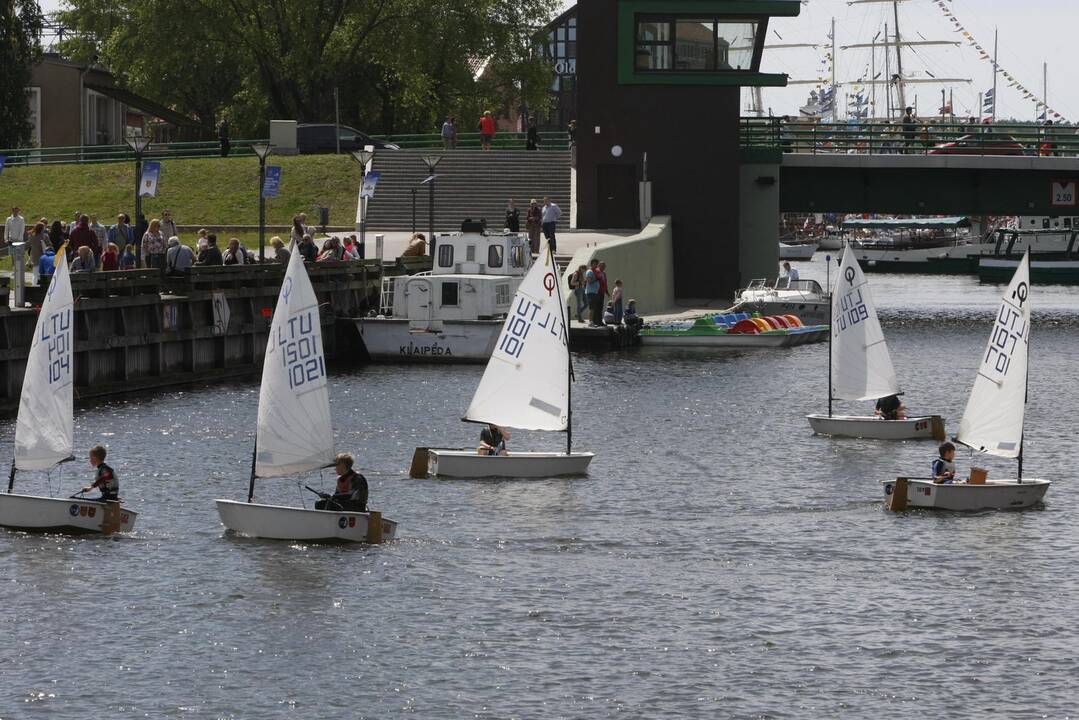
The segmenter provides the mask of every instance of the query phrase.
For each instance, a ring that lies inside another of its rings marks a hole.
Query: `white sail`
[[[333,462],[334,444],[328,397],[326,366],[322,340],[318,301],[299,252],[292,252],[273,316],[264,361],[257,424],[255,473],[257,477],[275,477],[303,472],[328,465]]]
[[[1031,305],[1029,294],[1029,250],[1021,262],[1003,296],[957,435],[958,441],[976,450],[1005,458],[1019,457],[1022,443],[1027,386],[1028,348],[1030,329]]]
[[[73,298],[68,267],[63,252],[56,255],[56,267],[37,320],[27,362],[21,394],[15,433],[15,465],[18,470],[43,470],[71,457],[73,448]]]
[[[832,297],[831,351],[832,359],[832,397],[845,400],[873,400],[901,392],[867,281],[852,251],[847,246],[843,253],[840,269]]]
[[[562,431],[567,428],[569,404],[569,375],[568,334],[560,291],[558,273],[552,254],[545,243],[541,254],[521,283],[494,350],[464,419],[472,421],[530,430]]]

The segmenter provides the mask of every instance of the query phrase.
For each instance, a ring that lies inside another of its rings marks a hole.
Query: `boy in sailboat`
[[[952,483],[955,478],[955,465],[954,461],[956,449],[953,443],[949,442],[943,442],[939,448],[939,457],[933,461],[931,468],[933,479],[935,483]]]
[[[906,419],[905,406],[900,399],[898,395],[891,395],[878,399],[875,409],[875,414],[886,420],[902,420]]]
[[[366,512],[366,506],[368,498],[368,484],[365,477],[353,470],[354,458],[350,453],[339,453],[335,459],[335,470],[338,474],[335,491],[333,495],[317,501],[315,507],[319,510],[337,510],[355,512]]]
[[[89,463],[96,469],[95,480],[93,484],[82,489],[83,494],[96,488],[100,490],[101,496],[97,499],[103,501],[119,501],[119,481],[114,470],[104,462],[107,452],[105,447],[99,445],[89,450]]]
[[[506,443],[510,438],[510,434],[500,427],[494,424],[488,424],[488,426],[481,431],[480,444],[478,451],[479,455],[498,456],[509,456],[506,447]]]

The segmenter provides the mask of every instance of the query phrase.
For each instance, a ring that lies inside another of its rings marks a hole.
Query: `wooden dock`
[[[155,388],[226,379],[260,372],[269,326],[286,266],[277,264],[195,268],[183,276],[166,276],[159,269],[71,274],[75,304],[75,394],[77,400]],[[383,276],[411,273],[430,268],[430,258],[405,258],[403,262],[381,264],[378,260],[308,264],[308,271],[320,304],[325,349],[328,360],[362,356],[354,320],[378,305]],[[33,308],[8,308],[9,283],[0,281],[0,410],[16,410],[32,334],[47,284],[26,288],[26,300]]]

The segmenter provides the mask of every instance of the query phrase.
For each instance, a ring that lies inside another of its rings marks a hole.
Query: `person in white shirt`
[[[4,237],[4,244],[9,244],[13,242],[20,242],[24,241],[25,237],[26,224],[25,219],[21,216],[19,207],[13,207],[11,216],[6,219]]]
[[[793,268],[789,262],[784,262],[783,267],[788,283],[787,282],[788,287],[799,280],[799,275],[798,270]]]
[[[94,232],[97,237],[99,247],[103,250],[108,246],[108,229],[100,223],[96,214],[91,214],[89,227]]]
[[[552,253],[556,252],[556,243],[555,230],[557,222],[560,217],[561,213],[559,206],[551,201],[549,197],[545,197],[543,201],[542,228],[544,235],[548,242]]]
[[[166,238],[170,238],[174,236],[180,236],[177,227],[170,210],[163,210],[160,225],[160,229],[162,233]]]

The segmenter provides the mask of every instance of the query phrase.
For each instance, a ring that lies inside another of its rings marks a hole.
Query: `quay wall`
[[[74,372],[76,401],[129,392],[237,377],[260,373],[270,323],[285,269],[281,264],[195,268],[183,277],[166,277],[158,269],[78,274],[71,275],[75,305]],[[308,272],[319,300],[325,350],[329,360],[362,355],[362,347],[352,318],[359,317],[378,304],[383,275],[401,274],[425,268],[366,261],[309,264]],[[0,411],[16,410],[39,305],[48,286],[27,287],[28,308],[0,307]],[[8,292],[2,287],[0,299]]]

